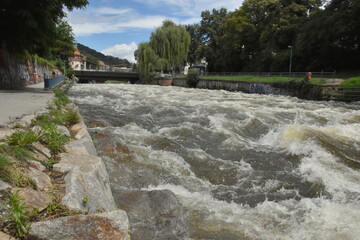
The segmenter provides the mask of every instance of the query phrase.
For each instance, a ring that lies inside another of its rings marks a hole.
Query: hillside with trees
[[[82,44],[78,43],[77,46],[77,47],[81,54],[85,55],[86,56],[91,59],[96,59],[102,61],[106,64],[110,66],[127,67],[131,67],[132,64],[126,59],[122,59],[115,57],[107,55],[105,55],[102,53],[88,47]]]
[[[350,71],[359,70],[360,48],[360,1],[356,0],[276,0],[270,1],[244,0],[242,6],[232,12],[228,12],[225,8],[202,11],[200,23],[185,26],[191,37],[190,50],[188,56],[188,63],[198,63],[204,57],[208,63],[208,70],[213,72],[228,71],[288,71],[289,67],[290,52],[292,52],[293,71]]]

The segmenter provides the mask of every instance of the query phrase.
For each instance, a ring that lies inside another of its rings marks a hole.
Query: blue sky
[[[114,0],[89,0],[89,5],[84,9],[78,9],[68,13],[68,23],[72,26],[76,41],[105,54],[127,59],[134,62],[134,52],[140,42],[149,41],[150,34],[158,27],[162,25],[163,20],[169,19],[178,24],[188,24],[199,23],[201,19],[201,12],[207,10],[218,9],[224,7],[229,11],[233,11],[241,6],[243,0],[139,0],[130,0],[126,1]]]

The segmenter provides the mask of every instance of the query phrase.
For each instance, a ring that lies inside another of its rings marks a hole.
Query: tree
[[[62,23],[60,20],[66,16],[65,10],[68,9],[70,11],[76,8],[83,8],[88,4],[88,0],[53,0],[49,1],[29,0],[0,0],[0,27],[1,43],[0,47],[4,48],[13,53],[22,53],[27,50],[30,54],[37,54],[41,56],[48,56],[50,53],[51,47],[55,45],[55,41],[58,36],[57,33],[57,26]]]
[[[190,37],[188,33],[185,28],[181,26],[176,24],[169,20],[165,20],[162,26],[158,28],[151,34],[150,41],[146,43],[141,43],[138,48],[136,52],[136,56],[138,63],[138,67],[142,74],[146,80],[149,75],[150,71],[155,70],[173,70],[178,67],[184,64],[186,60],[189,48],[190,41]]]
[[[60,20],[55,30],[56,38],[56,39],[53,45],[50,50],[51,51],[51,55],[53,58],[60,59],[64,60],[73,55],[75,48],[74,49],[75,39],[73,35],[72,28],[66,21]]]
[[[200,24],[193,24],[191,25],[186,25],[185,28],[189,34],[191,39],[189,49],[187,60],[187,62],[191,64],[195,64],[200,62],[204,56],[202,49],[203,49],[202,36],[200,32]]]
[[[226,67],[226,59],[224,56],[224,50],[223,48],[226,37],[226,30],[225,25],[228,14],[225,8],[218,9],[213,9],[211,13],[207,10],[202,12],[201,15],[202,19],[200,23],[200,32],[202,39],[202,53],[208,63],[208,71],[223,71]]]

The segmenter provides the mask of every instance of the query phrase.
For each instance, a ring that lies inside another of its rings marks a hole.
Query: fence
[[[64,80],[64,75],[62,75],[57,77],[51,78],[45,78],[44,83],[44,89],[50,89],[57,85],[59,83]]]

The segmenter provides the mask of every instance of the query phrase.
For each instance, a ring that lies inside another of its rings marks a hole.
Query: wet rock
[[[11,184],[10,186],[9,184],[5,182],[0,179],[0,191],[5,190],[11,188]]]
[[[59,218],[51,221],[33,223],[31,226],[30,233],[31,238],[39,239],[58,240],[72,239],[107,240],[129,240],[128,231],[128,221],[126,212],[120,210],[100,214],[90,215],[79,215]]]
[[[13,188],[11,191],[13,194],[17,192],[18,192],[19,196],[24,199],[24,203],[30,208],[29,211],[31,208],[35,208],[40,212],[48,207],[48,206],[52,200],[52,196],[46,193],[44,193],[28,188]]]
[[[64,173],[68,173],[65,178],[66,184],[66,193],[61,203],[65,205],[71,210],[80,210],[86,212],[93,213],[99,211],[110,211],[115,209],[116,207],[111,191],[109,181],[109,177],[101,158],[95,156],[84,154],[64,153],[60,155],[60,162],[53,166],[54,170]]]
[[[29,160],[28,162],[30,166],[31,167],[38,170],[42,172],[46,170],[46,167],[38,161],[33,160]]]
[[[37,189],[45,191],[49,191],[53,186],[51,182],[51,178],[45,173],[34,168],[30,167],[29,177],[36,183],[37,187]]]
[[[127,212],[129,219],[131,232],[131,239],[136,240],[151,240],[155,239],[159,240],[166,239],[187,239],[188,235],[188,229],[185,220],[185,213],[181,204],[173,193],[168,190],[140,191],[130,191],[114,193],[115,200],[119,208],[123,209]]]
[[[3,240],[15,240],[15,238],[14,238],[9,235],[5,233],[0,231],[0,239]]]
[[[128,155],[131,153],[129,148],[122,142],[121,142],[117,139],[113,139],[111,135],[111,134],[105,132],[101,132],[94,135],[94,141],[97,147],[97,151],[102,154],[109,157],[117,160],[126,161],[130,160],[131,158],[132,157]]]

